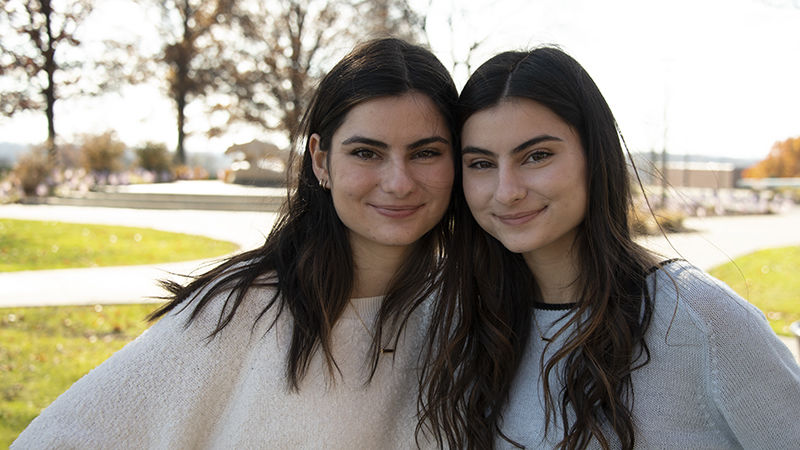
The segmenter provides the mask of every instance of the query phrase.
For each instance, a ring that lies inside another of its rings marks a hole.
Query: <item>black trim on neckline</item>
[[[558,304],[535,301],[534,300],[533,305],[534,309],[546,310],[559,311],[564,311],[569,310],[575,307],[578,303],[568,303]]]
[[[665,266],[674,262],[680,261],[684,261],[684,259],[682,258],[671,258],[673,259],[669,259],[662,261],[651,267],[645,272],[646,277],[647,276],[655,272]]]
[[[558,304],[535,301],[533,303],[533,309],[556,311],[566,311],[574,308],[578,304],[577,302]],[[653,266],[646,270],[645,275],[648,276],[665,266],[678,261],[684,261],[684,258],[672,258],[657,263]]]

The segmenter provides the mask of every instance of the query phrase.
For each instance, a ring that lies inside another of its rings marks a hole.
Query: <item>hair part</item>
[[[634,447],[635,433],[630,406],[632,402],[631,372],[650,360],[644,336],[653,309],[645,287],[646,270],[655,262],[648,252],[632,240],[628,217],[632,201],[625,155],[613,114],[595,83],[579,63],[558,48],[544,47],[525,52],[506,52],[494,56],[476,70],[461,92],[457,112],[460,127],[472,114],[516,97],[532,100],[550,109],[574,130],[580,138],[586,161],[588,203],[574,246],[580,263],[578,284],[581,295],[574,313],[558,333],[570,333],[566,344],[547,361],[541,360],[547,426],[559,419],[564,432],[558,448],[585,448],[592,439],[609,449],[608,426],[615,433],[623,448]],[[445,274],[446,284],[455,283],[457,288],[445,290],[449,300],[440,302],[434,322],[456,321],[433,336],[430,346],[446,345],[425,370],[429,391],[427,416],[432,423],[445,424],[448,429],[439,439],[457,447],[492,448],[495,433],[501,433],[501,414],[530,334],[534,301],[543,301],[537,283],[521,256],[510,252],[481,229],[466,209],[464,198],[459,198],[453,248]],[[550,392],[554,372],[560,370],[565,383],[557,400]],[[448,412],[446,398],[457,403]],[[568,413],[571,408],[576,413],[573,420]]]

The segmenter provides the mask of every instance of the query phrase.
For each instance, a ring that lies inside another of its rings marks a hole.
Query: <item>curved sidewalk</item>
[[[45,306],[49,305],[131,303],[158,301],[155,297],[164,295],[165,291],[158,287],[157,280],[165,278],[180,279],[175,274],[190,274],[211,260],[148,265],[71,269],[27,271],[0,273],[0,307],[19,306]],[[6,218],[143,227],[175,232],[200,235],[236,243],[243,250],[255,248],[262,244],[274,221],[276,213],[185,210],[152,210],[113,208],[38,205],[0,205],[0,217]]]

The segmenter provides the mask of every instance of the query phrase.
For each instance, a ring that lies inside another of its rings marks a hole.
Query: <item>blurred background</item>
[[[371,37],[393,35],[429,46],[452,72],[459,88],[476,67],[497,52],[546,44],[560,46],[584,65],[610,103],[630,153],[631,178],[641,187],[636,194],[633,229],[643,238],[698,230],[695,218],[787,214],[800,199],[800,39],[800,0],[590,1],[578,0],[328,0],[2,0],[0,24],[0,204],[133,208],[140,209],[275,212],[285,194],[285,176],[293,131],[321,75],[357,43]],[[717,248],[717,255],[740,255],[739,239],[731,243],[739,249]],[[207,236],[226,238],[213,229],[196,230],[189,228]],[[667,242],[668,251],[691,252],[695,248],[675,249]],[[261,222],[261,234],[272,225]]]
[[[460,89],[474,68],[500,51],[556,44],[576,58],[589,71],[610,104],[630,152],[631,177],[637,185],[632,227],[639,241],[665,257],[682,256],[725,282],[761,310],[789,349],[798,357],[800,326],[800,127],[800,0],[57,0],[0,0],[0,331],[0,447],[7,446],[38,413],[73,382],[146,329],[144,318],[165,293],[155,281],[201,270],[217,258],[261,245],[286,194],[285,174],[293,131],[319,78],[356,43],[370,37],[392,35],[428,45],[451,71]]]
[[[70,181],[78,189],[92,189],[95,184],[118,184],[196,178],[234,178],[229,172],[253,168],[282,172],[291,132],[318,78],[357,42],[371,36],[392,34],[427,44],[451,68],[459,88],[473,69],[498,51],[529,48],[541,44],[558,44],[586,67],[609,101],[632,153],[640,160],[645,183],[660,186],[654,172],[665,173],[669,185],[725,188],[750,186],[742,177],[798,176],[784,167],[800,133],[800,89],[796,78],[800,70],[800,3],[796,0],[606,1],[560,0],[371,0],[181,1],[118,0],[4,0],[0,20],[0,107],[0,169],[6,173],[40,146],[54,164],[71,171],[62,179],[37,183],[34,167],[23,182],[24,194],[51,194]],[[264,172],[265,180],[242,173],[239,181],[267,184],[280,180]],[[0,193],[6,200],[20,194],[6,183]],[[702,203],[706,192],[691,195]],[[772,156],[774,163],[754,167]]]

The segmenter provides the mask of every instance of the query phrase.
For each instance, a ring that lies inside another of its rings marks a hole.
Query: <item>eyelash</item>
[[[412,155],[412,159],[429,159],[439,156],[443,153],[435,149],[423,149],[416,152]]]
[[[362,148],[358,148],[351,151],[350,154],[360,159],[364,160],[368,160],[373,159],[377,156],[375,151],[370,149]]]
[[[543,161],[553,155],[553,153],[549,151],[543,150],[535,150],[526,155],[523,163],[538,163]],[[482,170],[491,168],[496,165],[490,161],[483,159],[479,159],[471,162],[467,165],[468,168],[478,170]]]
[[[526,157],[525,161],[539,162],[544,160],[552,156],[551,152],[544,150],[534,150]]]
[[[351,151],[350,154],[360,159],[364,160],[368,160],[377,158],[378,154],[373,150],[365,148],[358,148]],[[427,159],[434,158],[438,156],[442,155],[442,152],[435,149],[424,149],[417,151],[411,155],[411,159]]]
[[[467,167],[471,169],[480,170],[488,169],[494,166],[491,162],[484,160],[477,160],[468,164]]]

